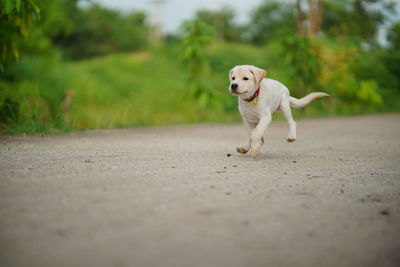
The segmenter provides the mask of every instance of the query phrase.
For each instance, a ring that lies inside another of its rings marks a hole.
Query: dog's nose
[[[238,88],[238,84],[237,83],[233,83],[232,85],[231,83],[231,88],[232,90],[236,90]]]

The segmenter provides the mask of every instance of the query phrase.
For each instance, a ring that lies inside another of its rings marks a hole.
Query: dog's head
[[[229,73],[229,78],[230,82],[229,90],[233,95],[240,96],[245,96],[252,95],[258,88],[261,82],[266,75],[266,71],[257,67],[250,65],[239,65],[231,69]]]

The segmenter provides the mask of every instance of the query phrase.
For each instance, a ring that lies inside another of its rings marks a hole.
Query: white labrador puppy
[[[272,118],[272,114],[277,111],[282,111],[289,124],[289,133],[287,139],[288,142],[294,142],[296,139],[296,122],[293,120],[290,107],[300,108],[306,105],[316,98],[324,97],[329,95],[322,92],[311,93],[300,99],[292,98],[287,87],[278,81],[263,77],[266,75],[266,71],[251,65],[240,65],[233,68],[229,73],[230,85],[229,90],[233,95],[238,96],[238,104],[240,113],[243,119],[244,124],[248,132],[248,137],[245,143],[241,146],[237,148],[237,152],[244,154],[251,150],[252,157],[257,157],[260,153],[260,149],[263,142],[263,136]]]

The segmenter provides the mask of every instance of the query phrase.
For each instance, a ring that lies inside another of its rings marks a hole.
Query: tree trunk
[[[320,30],[322,21],[322,16],[323,0],[307,0],[308,10],[307,14],[307,18],[306,18],[301,6],[302,0],[297,0],[296,4],[297,10],[297,14],[296,23],[297,33],[300,35],[316,36]]]
[[[316,18],[316,27],[315,25],[316,33],[318,33],[320,31],[322,23],[323,6],[323,0],[317,0]]]
[[[305,35],[304,26],[303,24],[304,16],[301,6],[301,0],[297,0],[296,3],[297,12],[296,21],[297,34],[300,35]]]

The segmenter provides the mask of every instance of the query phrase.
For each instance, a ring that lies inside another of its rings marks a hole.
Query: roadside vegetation
[[[237,99],[229,94],[227,72],[237,64],[252,64],[266,69],[268,77],[277,79],[287,85],[296,98],[312,91],[325,91],[332,97],[314,103],[304,110],[295,111],[297,116],[308,117],[344,115],[400,111],[400,23],[395,2],[370,0],[314,1],[300,1],[283,4],[277,1],[265,1],[252,14],[252,21],[247,25],[236,25],[235,14],[228,8],[218,11],[200,10],[194,19],[184,22],[177,33],[156,41],[149,37],[152,30],[145,13],[137,11],[123,14],[94,4],[81,5],[77,0],[52,1],[48,0],[4,0],[0,7],[0,47],[1,51],[0,78],[0,132],[8,134],[59,132],[88,129],[209,122],[232,122],[240,120],[236,106]],[[377,39],[378,30],[383,27],[387,30],[386,45],[381,45]]]

